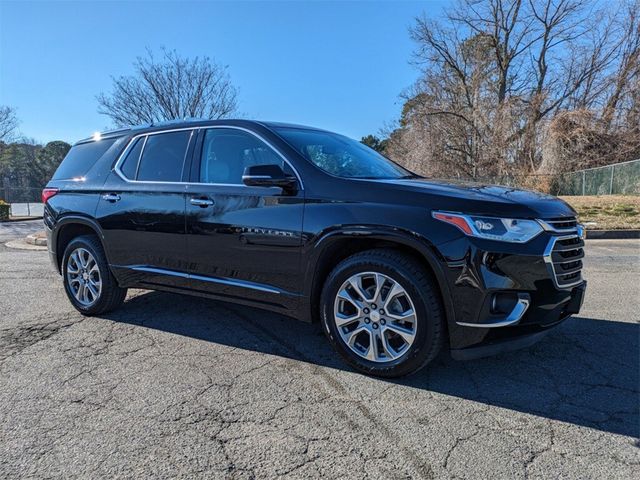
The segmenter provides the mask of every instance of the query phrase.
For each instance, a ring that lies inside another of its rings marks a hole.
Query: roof
[[[262,126],[270,129],[285,128],[292,128],[312,130],[321,130],[323,129],[302,125],[289,123],[240,119],[202,120],[204,119],[187,119],[183,120],[178,120],[166,121],[153,124],[147,124],[125,127],[114,130],[99,132],[94,133],[92,136],[78,141],[76,144],[80,144],[102,139],[124,136],[132,132],[139,133],[144,133],[157,131],[166,129],[169,127],[179,129],[179,128],[202,127],[218,125],[226,125],[244,127],[249,127]]]

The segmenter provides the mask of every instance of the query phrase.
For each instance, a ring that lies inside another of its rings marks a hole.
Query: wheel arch
[[[107,254],[104,243],[102,231],[98,223],[94,220],[88,217],[73,215],[69,215],[58,220],[51,235],[52,242],[51,249],[55,254],[57,272],[61,272],[62,258],[65,250],[70,241],[79,236],[84,235],[95,235],[99,240],[106,254]]]
[[[454,316],[453,304],[450,290],[436,250],[428,241],[410,232],[399,231],[397,228],[392,231],[381,229],[364,229],[360,228],[334,230],[324,235],[315,243],[307,267],[306,278],[312,278],[307,286],[308,290],[306,296],[309,300],[310,318],[313,323],[319,320],[319,310],[320,296],[325,280],[336,265],[347,257],[359,252],[379,248],[390,248],[398,250],[415,258],[435,278],[446,317],[446,325]]]

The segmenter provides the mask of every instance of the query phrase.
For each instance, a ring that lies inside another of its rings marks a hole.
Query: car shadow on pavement
[[[397,380],[372,380],[413,387],[516,411],[632,437],[639,437],[640,324],[581,317],[575,317],[564,322],[539,343],[531,348],[494,357],[462,362],[453,361],[444,353],[433,364],[414,375]],[[103,317],[109,319],[228,346],[280,356],[341,370],[351,370],[338,357],[324,337],[320,327],[262,310],[205,299],[157,292],[146,292],[128,300],[122,308]]]

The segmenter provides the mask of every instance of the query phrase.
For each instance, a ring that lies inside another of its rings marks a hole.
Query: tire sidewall
[[[320,305],[321,311],[321,322],[325,333],[340,355],[353,367],[368,374],[385,377],[398,377],[410,373],[424,365],[425,359],[429,356],[428,346],[432,345],[434,332],[432,327],[431,314],[427,309],[423,294],[409,272],[402,265],[395,265],[382,259],[372,258],[368,260],[362,258],[344,261],[332,272],[326,282],[322,292]],[[398,359],[383,364],[367,360],[354,353],[343,341],[334,320],[334,301],[339,289],[346,280],[353,275],[369,271],[382,273],[400,284],[410,296],[416,313],[416,337],[408,351]]]

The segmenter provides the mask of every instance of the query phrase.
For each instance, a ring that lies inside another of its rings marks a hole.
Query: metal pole
[[[582,176],[582,196],[586,195],[585,194],[585,177],[586,173],[583,169]]]
[[[610,188],[610,190],[609,194],[612,195],[613,187],[614,171],[615,165],[612,165],[611,168]]]

